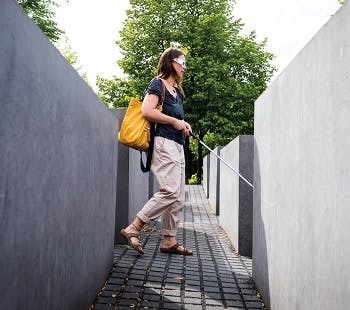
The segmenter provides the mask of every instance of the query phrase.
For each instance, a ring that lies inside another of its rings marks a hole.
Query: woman
[[[185,163],[183,146],[185,142],[185,137],[191,134],[191,126],[183,120],[184,116],[183,107],[184,93],[182,87],[182,79],[186,68],[185,55],[181,50],[174,48],[167,48],[159,59],[158,68],[158,76],[151,81],[145,93],[142,108],[142,115],[149,120],[157,123],[151,169],[159,184],[159,190],[144,206],[130,225],[121,231],[122,235],[134,249],[140,253],[144,253],[140,240],[140,232],[145,223],[149,223],[161,216],[161,233],[163,237],[160,251],[166,253],[172,253],[184,255],[194,254],[176,241],[176,235],[179,223],[179,216],[184,206],[185,192]],[[155,109],[162,95],[162,82],[166,89],[162,112]]]

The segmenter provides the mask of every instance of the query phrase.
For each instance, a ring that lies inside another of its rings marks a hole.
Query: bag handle
[[[147,151],[147,156],[146,165],[144,165],[142,158],[142,151],[140,151],[140,166],[143,173],[150,171],[151,164],[153,152],[154,144],[154,140],[156,123],[152,122],[150,122],[150,136],[149,147]],[[161,107],[163,105],[165,98],[165,91],[166,91],[164,83],[160,78],[160,80],[162,84],[162,95],[159,102],[160,102]]]

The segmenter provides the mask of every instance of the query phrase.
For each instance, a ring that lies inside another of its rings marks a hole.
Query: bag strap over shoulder
[[[162,85],[162,95],[160,99],[160,105],[163,105],[165,98],[165,94],[166,88],[164,83],[160,78]]]
[[[150,136],[149,147],[147,153],[147,158],[146,165],[144,165],[142,158],[142,153],[140,150],[140,166],[143,173],[150,171],[151,164],[153,152],[154,145],[155,129],[156,125],[154,122],[150,122]],[[162,95],[159,101],[158,105],[163,105],[165,98],[165,91],[166,91],[164,83],[160,78],[160,80],[162,84]]]

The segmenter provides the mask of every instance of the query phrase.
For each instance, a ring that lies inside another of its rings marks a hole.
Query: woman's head
[[[159,60],[158,67],[158,76],[161,78],[166,79],[171,76],[175,78],[176,83],[179,84],[181,80],[186,69],[185,57],[184,53],[180,50],[176,48],[167,48],[162,54]]]

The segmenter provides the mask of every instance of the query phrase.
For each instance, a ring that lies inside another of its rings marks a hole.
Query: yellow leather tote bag
[[[148,151],[150,142],[153,138],[151,134],[151,127],[155,125],[149,121],[142,116],[141,112],[142,104],[142,100],[133,97],[130,101],[125,115],[118,135],[118,141],[127,146],[140,151]],[[162,111],[162,105],[164,101],[165,97],[165,87],[162,81],[162,96],[157,107],[158,111]]]

